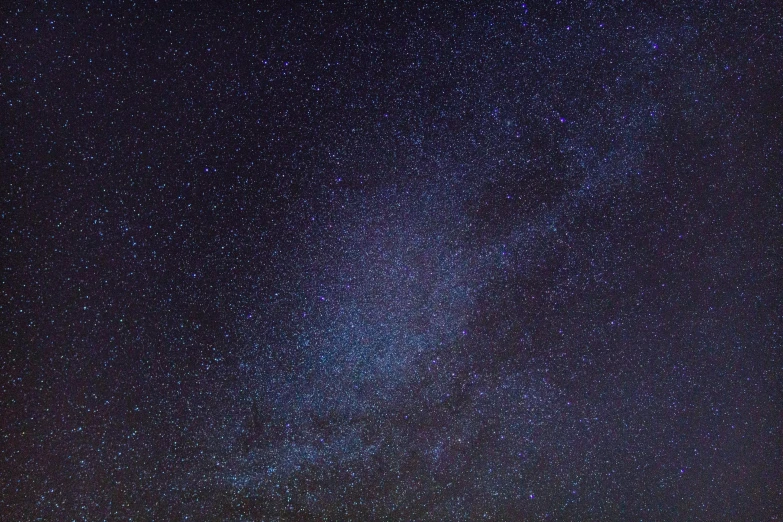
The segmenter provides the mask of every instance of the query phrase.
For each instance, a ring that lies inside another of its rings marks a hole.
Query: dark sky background
[[[174,7],[130,2],[15,2],[4,6],[0,36],[2,286],[0,290],[0,517],[4,520],[779,520],[783,511],[783,410],[781,338],[781,210],[783,151],[783,12],[776,2],[698,2],[698,7],[656,7],[657,2],[631,3],[382,3],[288,5],[285,1],[226,8],[219,2]]]

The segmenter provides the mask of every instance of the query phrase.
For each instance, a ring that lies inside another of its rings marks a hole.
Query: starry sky
[[[783,346],[782,329],[783,10],[774,2],[698,2],[691,6],[662,7],[656,2],[239,3],[203,2],[175,6],[145,3],[32,1],[5,4],[0,29],[0,149],[2,272],[0,298],[0,510],[8,520],[778,520],[783,517]]]

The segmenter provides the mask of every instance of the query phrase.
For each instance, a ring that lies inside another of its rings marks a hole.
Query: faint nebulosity
[[[237,6],[43,1],[6,4],[0,34],[2,229],[0,511],[7,520],[779,520],[783,511],[783,436],[781,243],[783,175],[783,11],[775,2],[703,2],[666,8],[651,2],[244,3]]]

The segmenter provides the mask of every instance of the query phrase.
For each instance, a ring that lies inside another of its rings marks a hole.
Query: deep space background
[[[701,2],[669,8],[650,2],[239,3],[117,2],[10,2],[2,7],[0,38],[2,286],[0,290],[0,519],[10,520],[779,520],[783,511],[783,394],[781,390],[781,208],[783,156],[783,8],[776,2]]]

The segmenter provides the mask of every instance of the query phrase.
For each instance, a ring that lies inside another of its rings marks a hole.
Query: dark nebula
[[[422,520],[780,520],[783,516],[782,200],[783,192],[783,9],[775,2],[694,2],[691,7],[660,7],[657,2],[349,3],[188,3],[27,1],[4,4],[0,40],[0,178],[2,182],[2,273],[0,307],[0,520]]]

